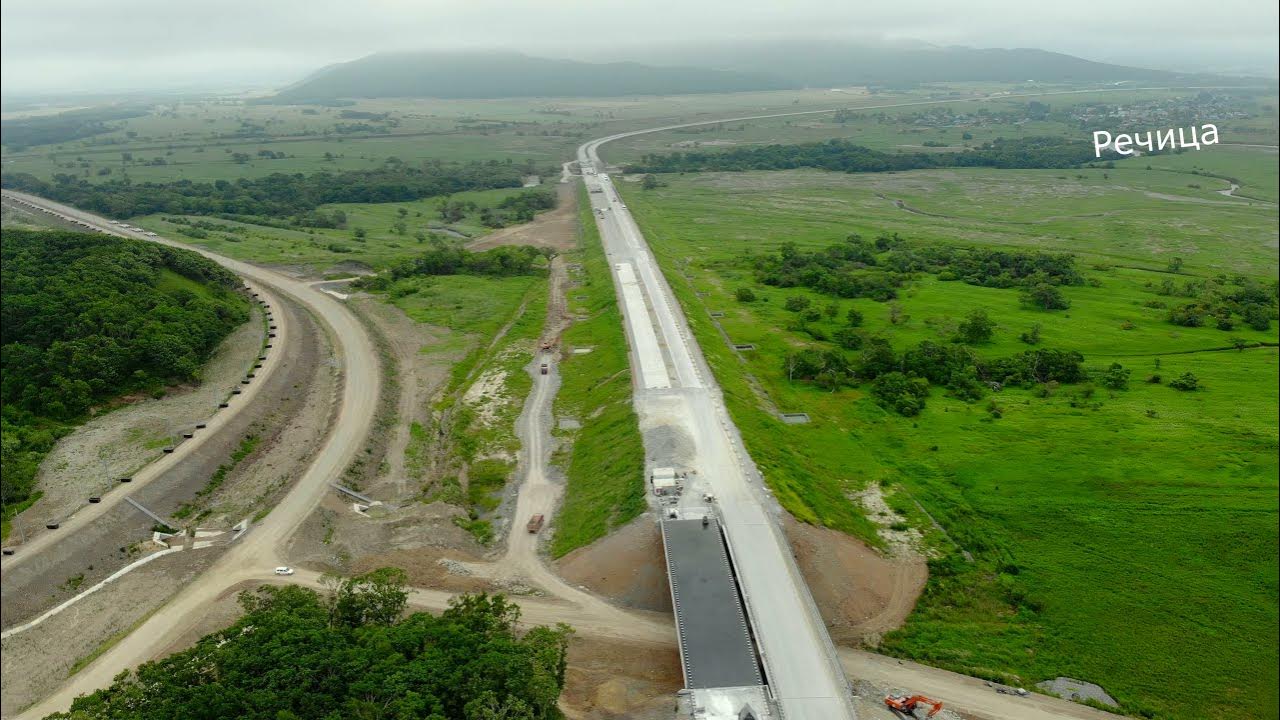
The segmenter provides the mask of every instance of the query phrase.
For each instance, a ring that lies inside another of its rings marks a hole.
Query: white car
[[[286,566],[283,566],[274,568],[274,574],[280,576],[289,576],[294,574],[295,572],[293,568]]]

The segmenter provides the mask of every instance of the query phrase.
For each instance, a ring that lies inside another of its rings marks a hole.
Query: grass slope
[[[644,451],[631,399],[631,379],[628,351],[611,278],[589,202],[583,196],[580,200],[580,225],[583,231],[579,258],[582,269],[578,277],[582,285],[571,290],[570,312],[579,318],[562,336],[565,349],[591,347],[590,354],[568,355],[560,365],[562,384],[554,404],[554,416],[575,418],[583,425],[579,430],[565,431],[572,443],[567,458],[557,457],[568,477],[565,498],[557,519],[551,552],[558,557],[598,539],[644,511]]]

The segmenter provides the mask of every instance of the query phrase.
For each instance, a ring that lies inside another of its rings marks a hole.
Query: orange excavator
[[[913,717],[916,709],[922,705],[929,706],[932,708],[925,717],[930,719],[943,710],[943,703],[921,695],[906,696],[902,695],[889,695],[884,698],[885,705],[892,710],[907,714]]]

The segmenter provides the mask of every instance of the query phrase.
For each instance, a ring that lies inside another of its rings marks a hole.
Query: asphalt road
[[[718,387],[680,309],[638,229],[607,177],[585,174],[589,193],[616,284],[620,291],[636,377],[636,405],[641,418],[660,418],[696,441],[694,469],[712,488],[766,671],[768,685],[788,720],[832,720],[855,717],[849,686],[824,625],[777,522],[777,508],[744,448],[728,415]],[[597,150],[602,143],[640,133],[627,133],[587,143],[578,150],[580,163],[602,169]]]
[[[303,282],[279,273],[162,238],[133,235],[141,239],[192,250],[215,261],[253,283],[288,296],[311,311],[325,327],[344,371],[341,406],[325,443],[283,499],[263,520],[253,526],[213,567],[154,614],[144,624],[74,676],[54,694],[18,716],[33,719],[67,709],[75,696],[107,686],[117,673],[154,657],[201,618],[201,610],[230,585],[245,579],[260,577],[279,563],[284,544],[317,505],[364,444],[372,424],[379,391],[379,370],[376,352],[364,328],[341,302]],[[126,235],[102,218],[50,201],[25,195],[28,201],[107,231]]]

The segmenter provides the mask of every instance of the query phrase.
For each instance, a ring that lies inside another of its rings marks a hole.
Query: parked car
[[[282,566],[274,568],[274,574],[280,576],[289,576],[294,574],[295,572],[293,568],[286,566]]]

